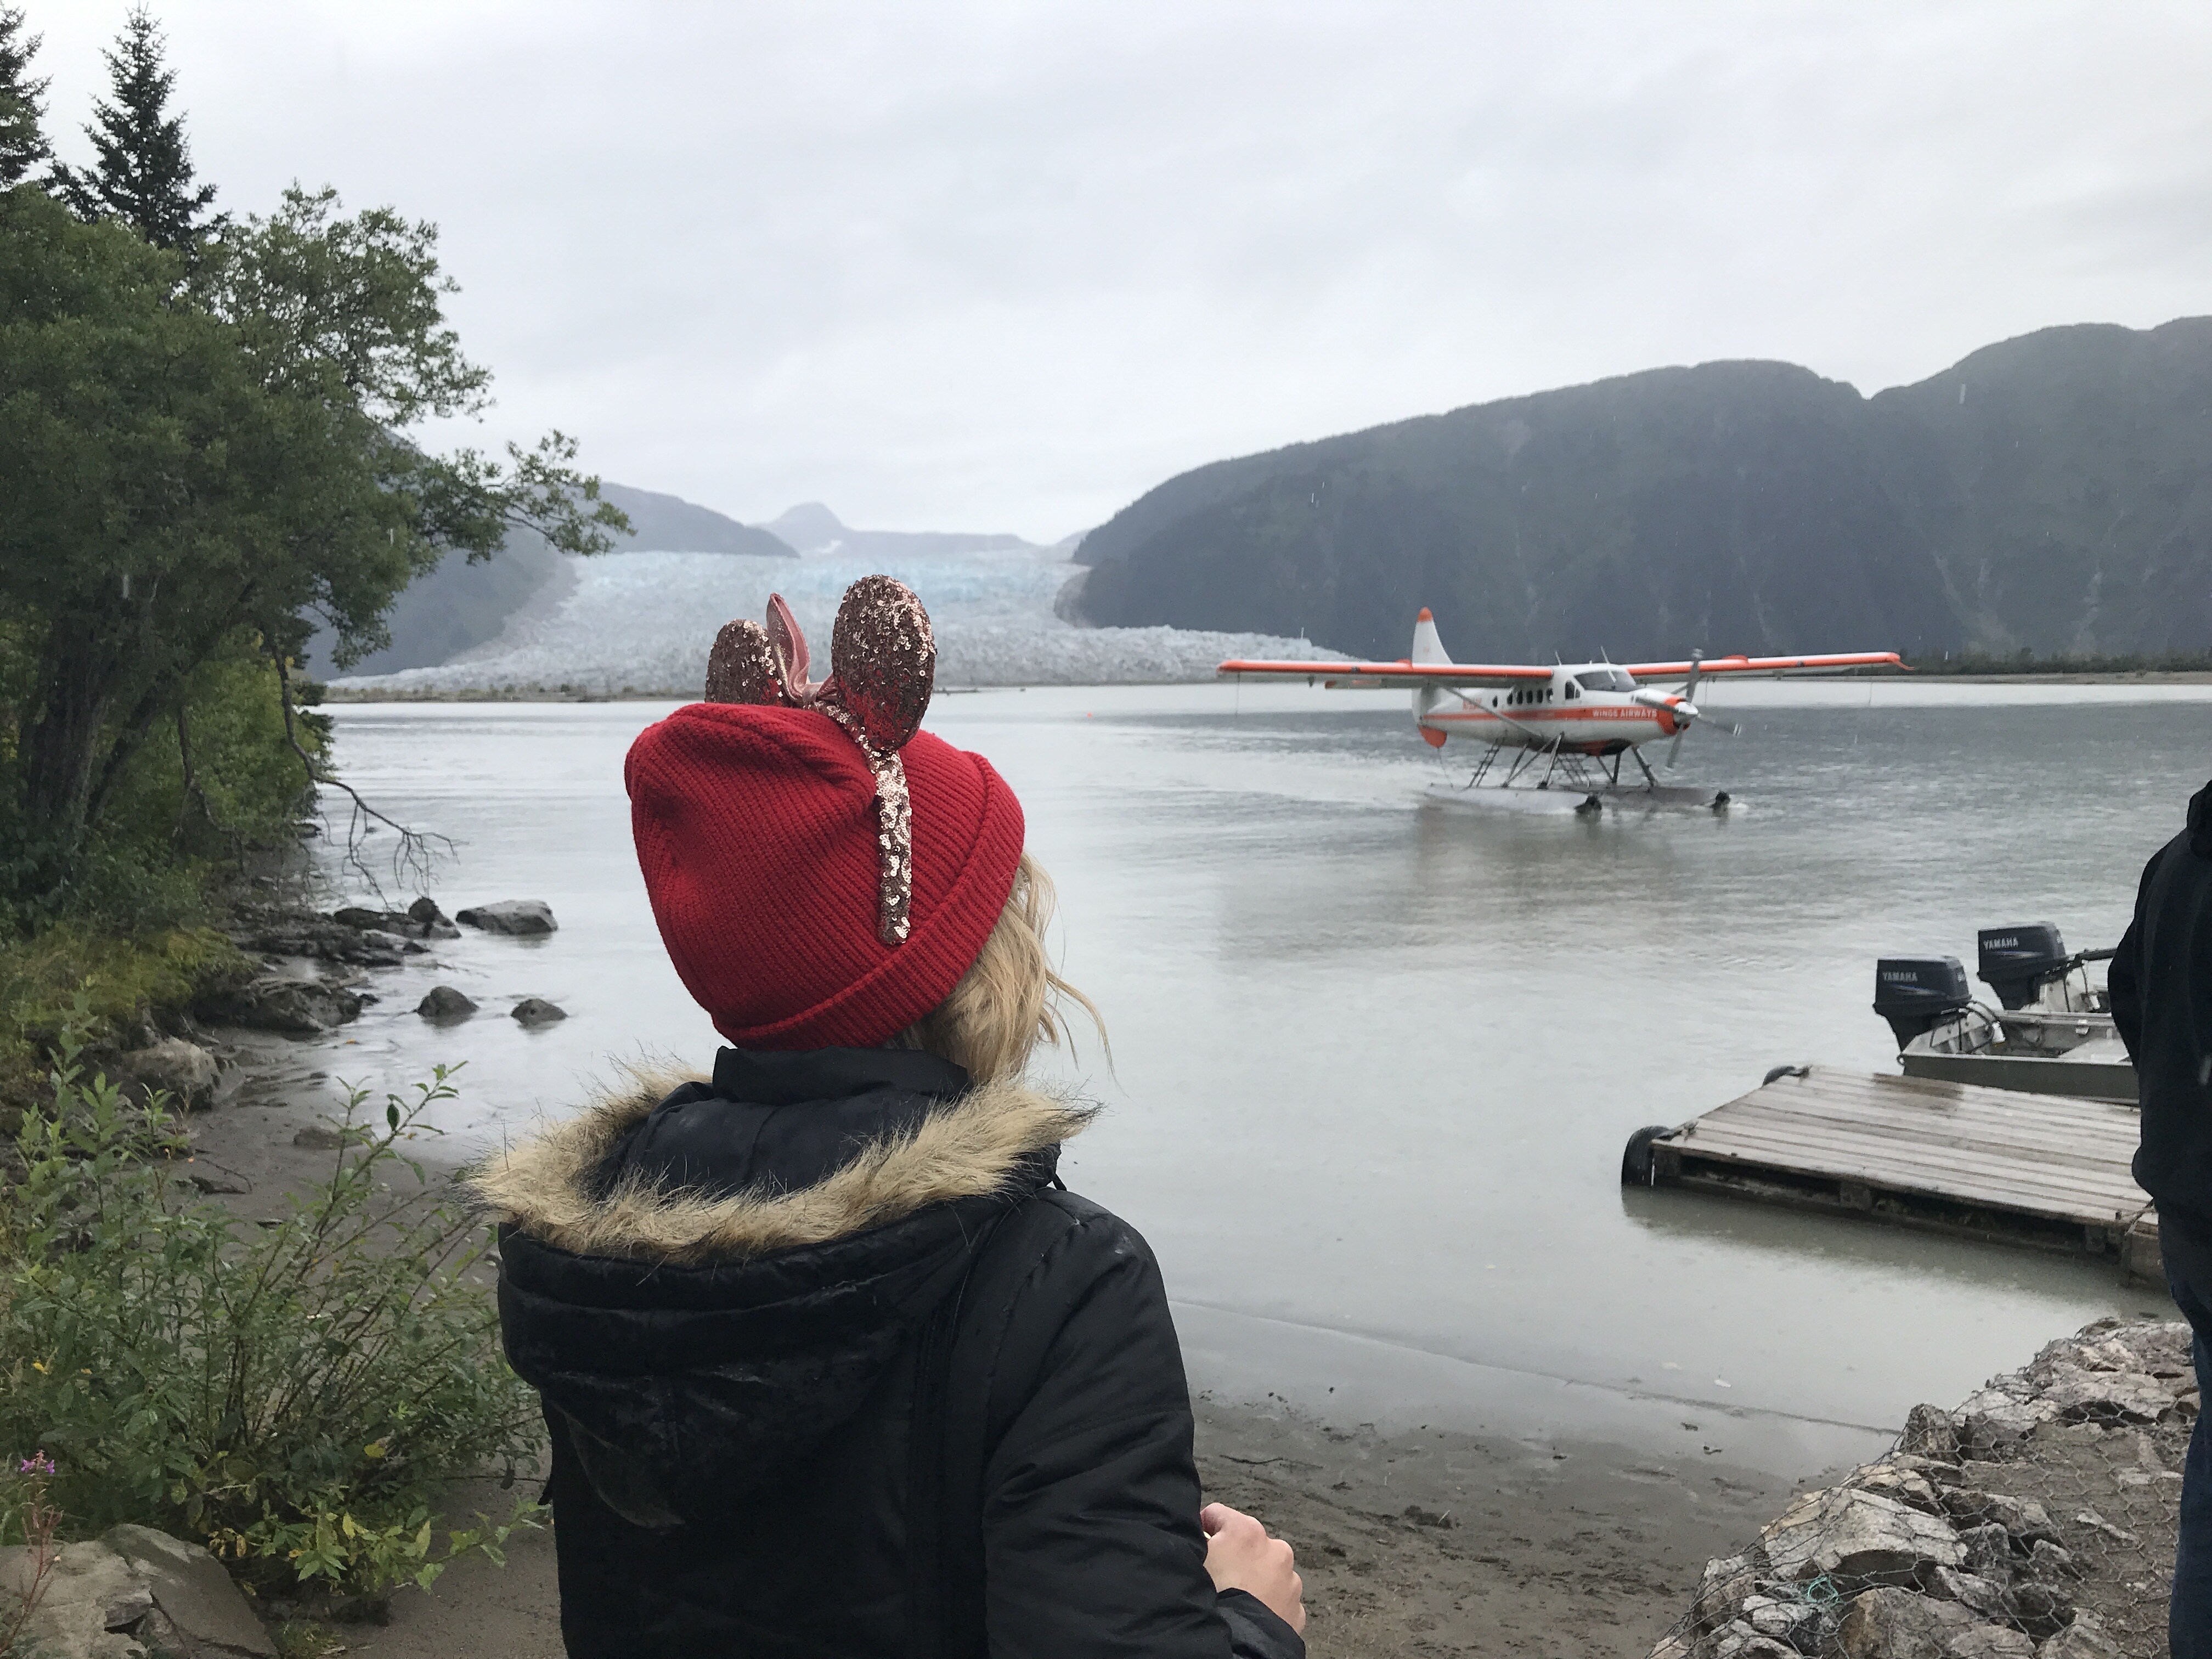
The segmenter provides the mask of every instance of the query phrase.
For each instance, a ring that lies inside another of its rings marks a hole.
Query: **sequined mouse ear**
[[[936,648],[928,615],[915,592],[888,575],[872,575],[852,583],[842,598],[832,630],[832,665],[842,705],[858,720],[860,733],[876,751],[896,751],[918,732],[933,696]]]
[[[787,701],[780,668],[764,629],[748,618],[726,623],[719,634],[710,653],[707,671],[703,700],[710,703],[780,705]]]
[[[911,800],[900,750],[916,733],[933,695],[936,649],[927,612],[914,592],[889,576],[873,575],[851,584],[842,601],[832,632],[832,673],[815,703],[851,734],[869,766],[875,785],[879,860],[878,937],[887,945],[898,945],[909,936],[913,878]]]

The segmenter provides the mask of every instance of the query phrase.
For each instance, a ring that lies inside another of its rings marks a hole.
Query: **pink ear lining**
[[[898,751],[918,731],[933,694],[936,647],[927,611],[912,589],[886,575],[872,575],[852,583],[842,598],[832,633],[832,673],[822,683],[810,681],[810,650],[797,619],[780,594],[770,595],[765,628],[742,618],[724,625],[709,655],[705,702],[781,704],[819,709],[853,738],[870,768],[876,787],[879,877],[878,936],[887,946],[901,944],[911,934],[912,870],[911,795]]]

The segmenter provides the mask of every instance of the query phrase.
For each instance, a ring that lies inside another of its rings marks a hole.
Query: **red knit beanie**
[[[630,748],[625,769],[636,850],[657,924],[677,973],[724,1036],[740,1046],[773,1049],[879,1046],[940,1004],[975,960],[1008,900],[1024,842],[1024,817],[1014,794],[987,761],[921,732],[900,750],[911,794],[912,853],[911,933],[896,945],[879,938],[877,785],[860,747],[831,717],[814,708],[715,702],[689,705],[647,729]]]

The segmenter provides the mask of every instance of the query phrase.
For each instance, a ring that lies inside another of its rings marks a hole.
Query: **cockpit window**
[[[1617,668],[1601,668],[1580,673],[1575,677],[1583,690],[1596,691],[1632,692],[1636,689],[1636,682],[1627,672]]]

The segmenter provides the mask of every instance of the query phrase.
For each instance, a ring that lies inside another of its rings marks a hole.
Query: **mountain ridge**
[[[2127,651],[2212,647],[2212,319],[2191,318],[2142,331],[2094,324],[2046,330],[1980,349],[1935,376],[1871,396],[1795,365],[1753,359],[1664,368],[1418,416],[1194,468],[1146,492],[1087,537],[1075,556],[1091,568],[1073,602],[1086,622],[1299,634],[1359,655],[1396,655],[1414,609],[1430,605],[1455,653],[1469,658],[1837,648]]]

